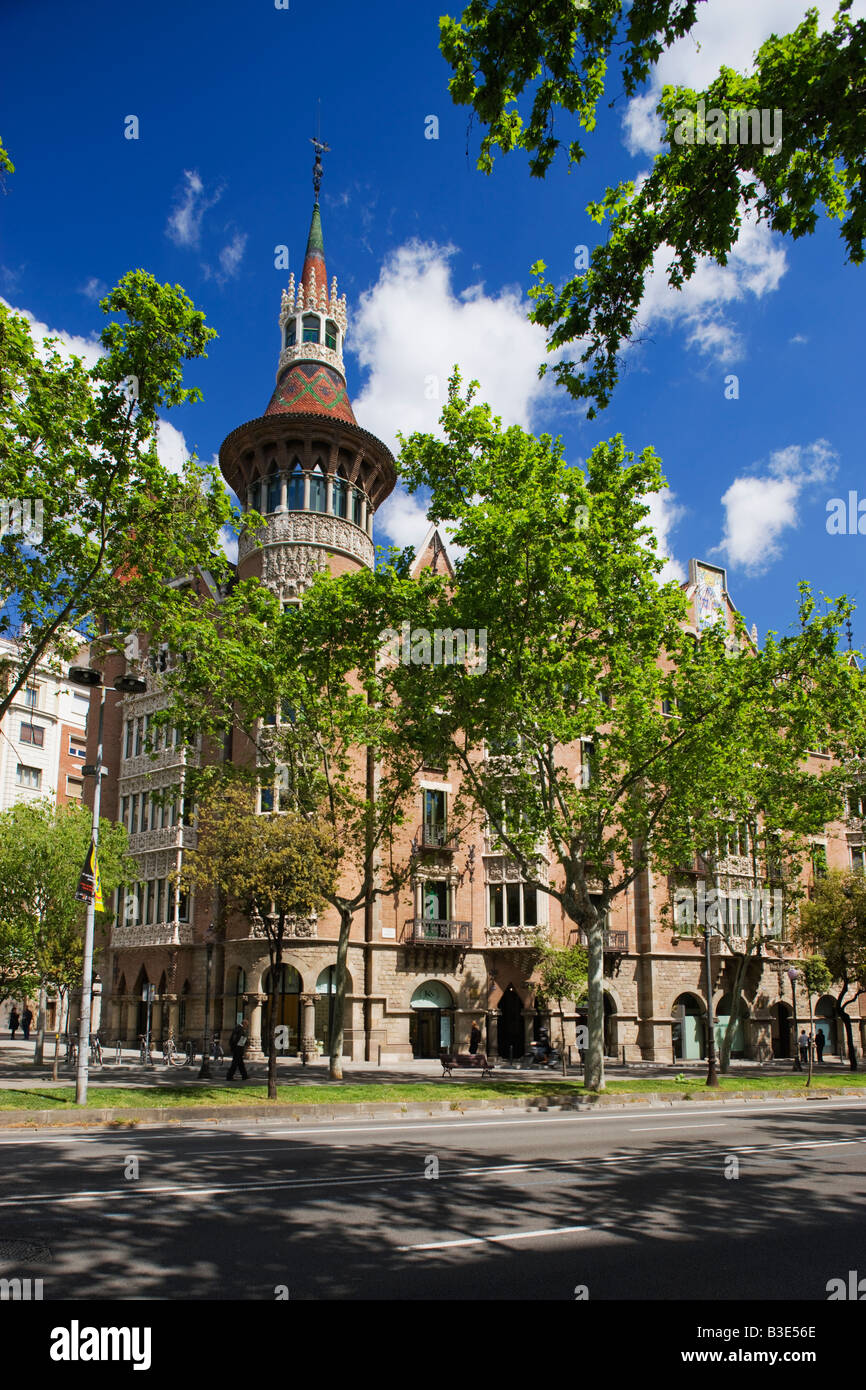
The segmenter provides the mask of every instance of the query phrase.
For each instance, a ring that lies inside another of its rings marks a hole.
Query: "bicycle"
[[[187,1042],[182,1051],[177,1048],[173,1036],[169,1036],[163,1045],[163,1059],[164,1065],[180,1068],[186,1067],[192,1061],[192,1042]]]
[[[140,1045],[139,1054],[139,1063],[143,1066],[153,1066],[152,1045],[145,1035],[139,1035],[139,1041]]]
[[[90,1041],[90,1062],[91,1066],[101,1069],[103,1065],[103,1053],[101,1041],[98,1035],[94,1035]]]

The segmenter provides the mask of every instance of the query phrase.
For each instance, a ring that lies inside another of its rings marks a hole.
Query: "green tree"
[[[262,787],[273,810],[304,814],[316,809],[329,830],[338,858],[338,874],[321,895],[335,909],[339,922],[329,1076],[341,1079],[348,949],[352,923],[363,912],[366,939],[372,939],[372,907],[377,898],[397,893],[412,873],[412,860],[395,852],[395,839],[412,805],[422,758],[404,737],[396,673],[382,664],[382,632],[426,610],[428,590],[441,586],[441,578],[410,579],[407,556],[372,571],[365,569],[342,576],[319,575],[300,603],[281,612],[277,599],[256,581],[245,581],[221,598],[204,598],[196,615],[180,614],[170,642],[187,657],[165,677],[172,719],[181,722],[190,736],[197,731],[217,735],[234,728]],[[371,977],[364,981],[368,1000],[374,992]]]
[[[845,1029],[851,1070],[858,1070],[850,1008],[866,991],[866,875],[831,870],[815,884],[811,899],[802,905],[795,938],[800,945],[817,953],[822,957],[833,979],[839,987],[835,997],[835,1014]]]
[[[431,766],[454,765],[462,778],[460,798],[473,806],[528,883],[557,901],[588,945],[589,1040],[586,1084],[603,1087],[603,971],[606,927],[613,902],[652,867],[665,874],[681,869],[756,788],[752,764],[772,754],[793,788],[817,728],[857,721],[860,679],[836,653],[839,631],[851,607],[842,600],[820,614],[803,586],[798,634],[752,646],[740,617],[733,636],[719,623],[694,638],[683,630],[687,604],[679,583],[660,584],[646,498],[664,485],[659,462],[650,448],[635,460],[618,437],[594,448],[584,470],[566,465],[559,442],[501,426],[488,407],[461,396],[456,374],[441,419],[442,439],[420,434],[403,441],[399,469],[410,490],[431,489],[430,519],[453,527],[454,543],[463,549],[452,589],[432,594],[425,627],[484,630],[487,640],[485,672],[454,666],[401,668],[400,689],[405,729]]]
[[[814,8],[790,34],[769,37],[760,47],[748,76],[724,67],[704,92],[665,86],[657,110],[665,129],[664,146],[644,183],[622,182],[586,208],[594,222],[609,220],[607,237],[592,252],[589,267],[559,288],[544,280],[544,263],[537,261],[532,319],[548,328],[550,352],[581,343],[579,362],[563,359],[552,368],[573,397],[590,400],[589,418],[608,405],[617,382],[621,349],[634,334],[648,273],[659,248],[669,248],[666,276],[671,287],[682,288],[704,256],[725,265],[748,214],[795,239],[815,231],[821,212],[838,221],[849,261],[863,263],[866,210],[863,149],[866,114],[862,75],[866,54],[866,20],[850,20],[851,0],[842,0],[831,28],[822,33]],[[582,134],[593,130],[612,59],[619,56],[624,94],[634,96],[667,46],[694,26],[698,6],[689,0],[604,0],[600,3],[562,5],[559,0],[471,0],[460,20],[441,19],[441,49],[455,73],[449,86],[454,102],[470,106],[484,128],[478,167],[490,173],[494,151],[527,150],[532,174],[543,178],[562,144],[554,132],[557,110],[576,118],[579,134],[567,144],[570,165],[585,158]],[[740,111],[778,112],[783,125],[780,144],[730,140],[699,112],[722,110],[727,130],[731,112],[738,132]],[[532,92],[529,119],[521,117],[518,101]]]
[[[809,1005],[810,1041],[807,1086],[811,1085],[813,1073],[814,1043],[814,1024],[812,1000],[813,994],[825,994],[831,987],[832,977],[825,960],[819,956],[811,956],[800,963],[800,970],[807,993]]]
[[[80,986],[86,905],[74,897],[92,833],[92,816],[85,807],[74,804],[58,807],[46,799],[19,803],[0,815],[0,921],[4,938],[12,944],[11,955],[5,959],[10,972],[3,985],[7,993],[26,994],[39,991],[40,1000],[36,1044],[36,1062],[41,1061],[44,1038],[44,997],[50,985],[58,991],[62,1012],[70,990]],[[98,857],[103,895],[106,902],[131,865],[126,853],[127,835],[123,827],[101,819]],[[97,924],[104,929],[111,917],[109,912],[97,914]]]
[[[0,544],[0,634],[16,637],[17,654],[0,662],[0,718],[43,660],[60,664],[73,657],[82,644],[75,627],[87,634],[158,631],[167,613],[189,602],[188,590],[168,585],[202,565],[218,579],[229,572],[219,535],[234,514],[216,471],[189,459],[176,474],[159,461],[156,444],[159,410],[201,399],[201,391],[183,386],[183,362],[202,358],[213,332],[179,286],[161,285],[143,270],[129,272],[102,302],[104,313],[117,316],[100,333],[104,355],[89,369],[77,357],[65,358],[49,341],[44,352],[33,342],[27,321],[0,305],[0,498],[24,500],[24,529],[5,529]]]
[[[185,853],[180,879],[189,886],[221,890],[227,908],[247,913],[266,937],[270,964],[270,1001],[267,1043],[268,1063],[268,1099],[277,1099],[277,1000],[281,985],[284,942],[293,918],[307,919],[324,905],[324,896],[332,882],[338,854],[325,824],[292,810],[281,814],[256,814],[256,788],[238,781],[215,785],[199,807],[197,848]]]
[[[539,991],[545,1000],[550,999],[557,1004],[560,1020],[560,1042],[562,1073],[567,1074],[563,1004],[566,999],[577,1001],[584,991],[588,977],[588,958],[585,949],[576,945],[558,949],[541,939],[539,943],[539,958],[535,971]]]

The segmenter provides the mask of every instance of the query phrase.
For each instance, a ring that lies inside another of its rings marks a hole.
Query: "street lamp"
[[[76,1105],[86,1105],[87,1095],[92,998],[93,954],[95,918],[95,891],[88,899],[87,905],[82,974],[82,989],[79,1028],[79,1046],[76,1081]],[[101,690],[99,709],[96,763],[85,767],[84,773],[95,777],[92,826],[92,842],[94,859],[97,851],[102,777],[106,771],[103,767],[103,729],[106,686],[102,682],[102,672],[92,667],[71,666],[67,676],[71,683]],[[113,688],[123,694],[143,693],[146,689],[146,681],[128,674],[117,678]]]
[[[790,967],[786,972],[791,983],[793,1007],[794,1039],[794,1052],[793,1071],[803,1071],[799,1053],[798,1030],[798,1021],[796,999],[796,982],[800,977],[800,972],[794,967]]]

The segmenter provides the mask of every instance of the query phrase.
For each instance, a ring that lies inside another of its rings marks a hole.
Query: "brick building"
[[[454,838],[448,819],[457,787],[447,772],[430,768],[418,777],[416,812],[405,829],[401,851],[414,862],[407,891],[357,915],[349,948],[345,1051],[353,1059],[436,1057],[442,1047],[466,1048],[472,1023],[478,1021],[490,1054],[519,1057],[550,1017],[537,1007],[531,975],[532,941],[539,928],[555,944],[574,939],[556,901],[521,882],[513,864],[480,832]],[[266,532],[239,540],[238,574],[259,577],[286,603],[298,600],[320,567],[339,573],[374,564],[373,515],[395,486],[394,462],[386,446],[357,423],[347,391],[342,351],[348,327],[347,299],[328,284],[317,196],[302,275],[282,293],[277,384],[263,415],[235,428],[220,448],[220,467],[242,502],[267,518]],[[154,1036],[202,1037],[207,939],[215,904],[176,889],[169,879],[196,836],[193,810],[184,799],[184,777],[191,760],[249,757],[237,734],[228,748],[184,749],[171,730],[160,736],[155,759],[147,753],[148,719],[160,705],[159,672],[165,652],[149,654],[148,691],[136,696],[106,695],[104,813],[126,823],[140,871],[139,882],[121,891],[103,974],[105,1036],[134,1042],[145,1026],[144,986],[155,985]],[[675,896],[675,885],[650,870],[618,900],[607,930],[605,960],[605,1051],[614,1057],[663,1061],[701,1055],[705,1044],[706,982],[699,936],[687,913],[660,914]],[[289,1029],[289,1051],[312,1054],[328,1048],[338,931],[336,914],[295,922],[286,948],[277,1019]],[[261,1047],[269,982],[267,944],[253,921],[233,917],[222,938],[211,942],[216,1030],[226,1033],[243,1011],[250,1020],[252,1055]],[[746,1017],[733,1053],[761,1059],[791,1053],[791,988],[780,925],[778,959],[757,961],[745,984]],[[747,830],[732,827],[714,882],[729,924],[745,923],[750,911]],[[686,588],[694,633],[720,612],[734,615],[723,569],[692,560]],[[834,867],[864,866],[863,806],[849,820],[829,827],[815,858]],[[723,1025],[731,1009],[732,957],[716,938],[712,985],[715,1013]],[[415,567],[449,565],[447,550],[434,528],[421,548]],[[575,775],[591,775],[587,748],[571,749]],[[830,1057],[845,1043],[829,1018],[825,1023]],[[573,1043],[580,1010],[567,1011],[565,1043]],[[124,666],[116,657],[105,670],[109,685]],[[808,1014],[802,989],[796,998],[799,1019]],[[271,809],[274,794],[264,790],[261,810]],[[812,1000],[819,1016],[827,1001]]]

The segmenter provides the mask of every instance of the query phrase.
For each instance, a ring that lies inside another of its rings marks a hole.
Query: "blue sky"
[[[610,408],[589,423],[561,389],[536,379],[545,339],[525,318],[531,263],[540,257],[555,281],[571,275],[576,245],[594,245],[600,231],[585,215],[586,204],[619,178],[637,176],[651,164],[653,96],[605,109],[580,170],[557,164],[544,183],[530,178],[522,155],[498,161],[490,178],[475,170],[478,134],[450,100],[436,33],[443,0],[359,5],[291,0],[287,11],[268,0],[123,6],[90,0],[86,7],[6,0],[2,22],[5,57],[0,129],[17,167],[0,202],[0,296],[85,351],[102,322],[96,299],[132,266],[181,284],[220,335],[189,377],[204,390],[204,403],[172,413],[162,441],[168,457],[187,447],[210,460],[233,427],[262,413],[271,394],[279,346],[279,297],[289,272],[274,268],[274,247],[288,244],[291,270],[300,270],[312,204],[311,165],[318,98],[327,154],[321,207],[328,269],[349,299],[348,379],[358,421],[395,447],[396,431],[434,428],[450,369],[456,361],[507,421],[563,435],[568,458],[578,462],[598,440],[620,432],[635,451],[651,443],[662,458],[670,489],[655,508],[661,540],[678,573],[693,555],[726,565],[731,595],[751,625],[785,630],[794,618],[797,580],[865,601],[866,535],[828,535],[827,502],[855,490],[866,500],[863,452],[866,270],[847,266],[835,223],[795,244],[750,226],[726,270],[710,266],[679,296],[656,277],[644,303],[642,344],[628,352],[623,379]],[[666,57],[660,77],[702,86],[724,61],[742,66],[769,31],[790,29],[807,7],[798,0],[710,0],[701,9],[701,32]],[[377,539],[406,545],[426,530],[417,502],[398,493],[379,513]],[[866,646],[866,606],[854,627],[857,645]],[[138,116],[139,139],[123,138],[128,115]],[[725,378],[739,378],[739,399],[725,399]],[[431,114],[438,119],[438,140],[424,138]]]

